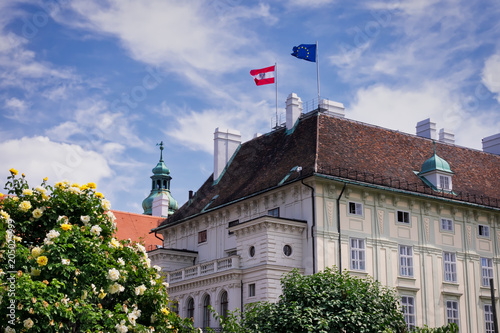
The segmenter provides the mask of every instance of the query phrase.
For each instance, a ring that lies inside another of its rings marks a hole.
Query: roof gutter
[[[339,177],[315,173],[314,176],[327,179],[334,180],[345,183],[355,185],[362,186],[393,192],[411,195],[420,197],[428,199],[432,199],[439,200],[455,204],[460,204],[475,207],[475,208],[490,209],[495,211],[500,212],[500,208],[477,204],[464,201],[450,199],[442,197],[430,195],[409,191],[402,190],[384,186],[375,185],[368,183],[358,181],[354,181]]]
[[[215,210],[220,209],[245,200],[262,194],[268,192],[272,191],[285,185],[291,184],[302,179],[315,175],[315,172],[306,176],[297,178],[287,183],[281,185],[277,185],[254,193],[250,195],[240,198],[234,200],[229,202],[200,212],[186,217],[180,220],[176,221],[172,224],[161,225],[156,228],[152,229],[150,233],[152,233],[166,228],[172,226],[179,224],[187,220],[197,217]]]

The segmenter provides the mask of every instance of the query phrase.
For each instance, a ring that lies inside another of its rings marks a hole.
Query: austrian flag
[[[272,84],[275,83],[275,66],[266,67],[266,68],[251,70],[250,73],[254,78],[254,80],[257,86],[268,84]]]

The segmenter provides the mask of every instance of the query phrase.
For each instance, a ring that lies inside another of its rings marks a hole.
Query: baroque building
[[[185,317],[192,317],[197,327],[218,327],[208,309],[209,304],[222,314],[256,301],[276,301],[281,293],[280,277],[294,268],[310,275],[332,265],[361,277],[369,275],[383,284],[395,288],[400,295],[408,326],[441,326],[455,321],[463,332],[492,332],[492,308],[489,285],[492,278],[497,289],[500,284],[500,133],[483,139],[483,151],[456,146],[453,133],[444,129],[437,133],[434,123],[429,118],[417,124],[417,136],[345,119],[342,103],[323,100],[316,110],[304,114],[300,97],[291,93],[286,102],[286,123],[270,132],[243,143],[238,131],[216,129],[214,140],[214,172],[183,206],[169,215],[152,233],[163,238],[163,247],[148,252],[153,264],[160,265],[167,276],[169,294],[175,301],[174,311]],[[156,184],[153,178],[153,194]]]

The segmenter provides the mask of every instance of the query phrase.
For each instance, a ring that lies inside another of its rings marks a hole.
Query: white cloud
[[[499,103],[500,101],[500,54],[494,54],[486,60],[483,70],[482,75],[482,82],[491,92],[496,94],[496,97]]]
[[[178,142],[179,144],[192,150],[201,150],[211,154],[213,153],[213,140],[215,128],[232,129],[240,131],[242,135],[242,141],[248,140],[261,128],[263,124],[267,124],[267,118],[263,119],[262,114],[271,114],[272,108],[265,102],[258,103],[258,105],[253,104],[253,109],[259,110],[259,112],[247,112],[243,110],[251,110],[251,108],[242,101],[242,110],[210,109],[195,112],[191,110],[185,111],[176,111],[175,123],[172,127],[165,130],[164,133]]]
[[[110,177],[113,173],[105,157],[93,151],[86,150],[77,145],[59,143],[52,141],[48,138],[39,136],[40,137],[25,137],[18,139],[5,141],[0,144],[0,156],[4,156],[0,161],[0,172],[5,175],[10,168],[15,168],[21,173],[25,173],[31,184],[37,184],[41,182],[42,178],[47,177],[50,179],[50,183],[65,179],[76,182],[82,183],[91,182],[99,182],[107,177]]]
[[[99,152],[104,152],[103,149],[108,149],[112,146],[104,145],[111,142],[115,144],[113,150],[115,153],[123,151],[115,148],[120,146],[135,147],[144,147],[144,142],[136,133],[133,123],[136,118],[131,115],[119,112],[113,112],[108,109],[109,105],[107,102],[99,99],[88,99],[80,102],[80,106],[74,113],[72,119],[46,130],[46,135],[58,141],[72,142]]]
[[[289,0],[289,2],[288,6],[294,6],[301,7],[301,9],[306,8],[315,8],[320,7],[334,3],[334,0]]]
[[[236,19],[246,18],[254,20],[265,18],[269,22],[273,22],[267,6],[259,5],[253,8],[240,8],[225,11],[223,16],[214,15],[218,11],[202,2],[189,2],[154,0],[146,3],[129,0],[125,1],[114,0],[104,4],[98,1],[81,1],[71,3],[72,9],[78,13],[80,20],[75,20],[74,17],[67,18],[61,15],[55,18],[71,26],[80,26],[104,34],[108,34],[118,37],[124,48],[128,50],[133,58],[146,63],[165,66],[170,70],[180,72],[186,68],[209,72],[213,75],[232,71],[248,64],[251,58],[241,50],[242,46],[255,42],[254,34],[241,28]]]
[[[380,84],[359,90],[354,102],[346,111],[346,117],[411,134],[416,134],[416,122],[429,118],[436,122],[437,131],[442,128],[450,129],[454,132],[456,144],[481,150],[481,138],[497,133],[500,126],[500,121],[488,112],[468,112],[465,105],[453,94],[449,91],[446,85],[441,82],[430,82],[417,89],[400,88],[393,89]]]

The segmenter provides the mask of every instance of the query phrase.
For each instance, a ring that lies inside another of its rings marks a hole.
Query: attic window
[[[268,215],[274,217],[278,217],[280,216],[279,211],[279,207],[269,210],[268,211]]]
[[[445,190],[451,190],[451,176],[439,175],[439,183],[438,187]]]

